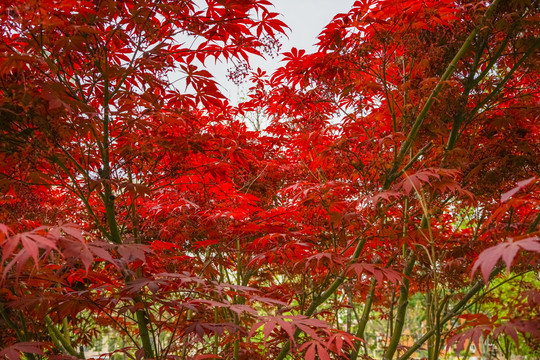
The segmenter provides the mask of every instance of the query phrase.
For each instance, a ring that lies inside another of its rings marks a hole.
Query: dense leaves
[[[11,0],[0,3],[0,234],[1,264],[0,300],[1,356],[60,359],[122,354],[135,359],[280,359],[437,358],[445,351],[468,352],[472,345],[496,344],[503,354],[538,351],[540,304],[538,287],[540,178],[538,1],[429,1],[359,0],[348,13],[337,14],[319,35],[316,53],[294,48],[282,52],[283,66],[270,75],[259,69],[251,73],[248,99],[235,107],[221,94],[208,66],[217,61],[228,61],[237,82],[247,75],[250,56],[275,55],[286,27],[268,1],[114,0]],[[252,131],[242,122],[254,114],[268,126]]]

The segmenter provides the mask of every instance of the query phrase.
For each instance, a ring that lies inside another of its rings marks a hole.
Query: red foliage
[[[435,333],[462,347],[471,340],[506,334],[518,344],[518,333],[528,341],[538,338],[538,290],[529,288],[515,316],[501,319],[479,314],[463,314],[483,286],[474,277],[479,268],[485,284],[500,273],[499,259],[509,271],[524,272],[539,268],[539,175],[538,1],[425,1],[357,0],[349,12],[336,15],[320,34],[316,53],[294,48],[283,53],[283,66],[270,76],[259,70],[252,74],[249,98],[237,106],[230,105],[204,64],[224,60],[242,68],[252,55],[273,53],[286,27],[268,1],[114,0],[5,0],[0,5],[0,245],[2,251],[0,297],[2,355],[14,359],[19,353],[80,357],[78,345],[93,347],[100,331],[111,328],[123,344],[113,350],[135,358],[256,358],[357,359],[359,350],[374,346],[364,327],[374,316],[389,322],[384,358],[407,358],[427,340],[431,356],[444,348]],[[418,292],[427,300],[426,339],[404,345],[402,326],[409,298]],[[241,120],[255,110],[269,122],[264,131],[250,131]],[[461,317],[466,321],[453,331],[446,325]]]

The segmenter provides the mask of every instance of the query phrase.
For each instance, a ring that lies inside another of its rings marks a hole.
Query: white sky
[[[316,50],[314,45],[317,41],[317,36],[336,14],[348,12],[352,6],[355,0],[270,0],[275,6],[269,10],[282,14],[281,20],[290,27],[290,31],[287,32],[288,38],[283,38],[281,52],[289,51],[293,47],[300,49],[305,49],[308,53]],[[222,92],[235,104],[241,95],[246,92],[248,84],[242,84],[238,86],[226,79],[227,71],[230,65],[218,63],[215,67],[209,62],[207,62],[208,69],[222,86]],[[250,61],[251,68],[255,71],[258,67],[270,74],[279,66],[279,57],[272,59],[264,59],[257,57],[253,57]]]

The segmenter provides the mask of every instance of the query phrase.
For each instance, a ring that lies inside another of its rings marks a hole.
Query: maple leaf
[[[383,282],[384,278],[385,278],[392,283],[395,284],[402,282],[402,274],[396,271],[372,264],[364,263],[357,263],[349,265],[347,272],[349,273],[351,272],[355,273],[358,278],[361,279],[364,273],[368,273],[375,277],[375,278],[379,283]]]
[[[142,244],[121,244],[123,245],[118,245],[117,249],[116,249],[118,253],[124,261],[128,262],[132,262],[136,260],[141,260],[139,261],[146,262],[146,254],[153,252],[150,246]]]
[[[94,257],[87,244],[83,242],[69,238],[61,238],[60,241],[63,247],[62,252],[63,256],[74,261],[80,261],[83,265],[87,273],[90,268],[94,260]]]
[[[440,182],[443,180],[447,181],[442,188],[443,189],[449,188],[457,192],[457,186],[449,179],[454,179],[457,174],[457,170],[434,168],[426,168],[411,174],[407,174],[405,179],[395,185],[397,189],[402,189],[408,196],[415,188],[417,192],[426,184],[430,185],[434,182]]]
[[[220,336],[226,331],[242,331],[242,328],[235,324],[231,323],[208,323],[196,321],[194,321],[183,331],[187,334],[191,333],[195,333],[201,340],[204,340],[205,336],[213,334]]]
[[[342,265],[342,261],[339,257],[332,253],[326,252],[322,252],[317,254],[316,254],[306,258],[306,262],[304,266],[304,271],[313,266],[311,263],[315,262],[315,268],[322,266],[321,262],[328,264],[326,265],[331,271],[335,265]]]
[[[485,338],[493,331],[494,326],[497,316],[490,318],[483,314],[465,314],[458,317],[466,321],[455,330],[458,333],[448,338],[447,343],[448,348],[456,342],[456,352],[459,354],[463,349],[466,343],[471,341],[475,344],[477,348],[480,348],[480,341],[482,337]],[[459,330],[470,327],[470,328],[462,332]]]
[[[324,360],[331,360],[330,356],[326,348],[325,344],[315,340],[314,340],[303,343],[299,350],[300,351],[305,351],[305,360],[314,360],[318,354],[319,359]]]
[[[460,353],[465,347],[468,342],[473,342],[477,348],[480,348],[480,344],[481,338],[484,338],[490,334],[492,330],[492,327],[488,325],[481,326],[476,327],[455,335],[449,338],[447,342],[447,346],[449,347],[455,343],[456,345],[456,353]]]
[[[519,345],[518,332],[523,334],[527,334],[531,337],[535,339],[540,339],[540,319],[513,319],[495,327],[493,334],[495,337],[501,334],[505,334],[509,336],[514,342],[519,352]]]
[[[326,322],[316,319],[301,315],[277,315],[275,316],[268,316],[264,317],[253,325],[247,337],[252,337],[262,327],[265,343],[273,332],[275,331],[277,326],[285,332],[292,343],[295,343],[295,328],[300,329],[314,339],[322,341],[316,331],[318,329],[324,329],[329,327]]]
[[[501,203],[505,203],[517,193],[523,189],[527,187],[532,184],[538,180],[536,177],[531,177],[531,178],[518,182],[516,187],[502,194],[500,199]]]
[[[519,250],[523,250],[533,252],[540,253],[540,237],[536,236],[533,236],[518,240],[508,239],[509,240],[489,248],[480,253],[471,270],[471,276],[473,276],[479,268],[485,283],[488,284],[490,276],[498,261],[502,259],[506,266],[508,272],[510,269],[514,259]]]
[[[38,227],[29,232],[14,234],[8,237],[10,230],[6,227],[3,233],[6,236],[0,244],[2,251],[2,263],[13,256],[10,262],[4,268],[3,277],[4,279],[8,272],[15,264],[17,277],[21,272],[28,259],[32,259],[36,268],[39,268],[40,259],[48,256],[52,250],[59,251],[57,244],[59,239],[56,235],[57,228]],[[20,249],[17,253],[16,251],[20,246]]]
[[[42,347],[43,343],[39,342],[17,342],[1,350],[0,351],[0,357],[4,357],[10,360],[19,360],[23,353],[42,355],[43,353]]]
[[[10,235],[11,234],[11,230],[5,224],[1,224],[0,222],[0,245],[3,244]]]

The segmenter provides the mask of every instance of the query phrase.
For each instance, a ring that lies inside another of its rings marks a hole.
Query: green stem
[[[426,306],[426,322],[428,331],[434,329],[433,323],[432,304],[432,296],[431,291],[430,289],[426,289],[426,294],[425,298]],[[433,343],[433,337],[432,337],[428,339],[427,344],[427,359],[431,359],[433,351],[434,344]]]
[[[47,326],[47,331],[49,334],[49,336],[55,348],[59,350],[60,351],[62,351],[64,348],[59,341],[51,327]]]
[[[241,259],[241,248],[240,239],[238,236],[236,239],[236,281],[238,285],[243,285],[244,281],[243,280],[243,269]],[[238,332],[234,341],[233,346],[233,359],[237,360],[239,359],[240,341],[240,333]],[[233,300],[235,304],[245,304],[245,299],[241,296],[234,296]],[[233,314],[236,325],[240,325],[241,319],[241,314]]]
[[[385,187],[393,182],[400,166],[413,144],[421,128],[426,117],[443,86],[453,73],[459,61],[469,48],[476,36],[485,19],[491,16],[491,15],[500,1],[501,0],[495,0],[488,9],[480,25],[476,27],[469,35],[450,63],[442,76],[428,98],[421,111],[418,115],[406,139],[403,143],[390,171],[388,172],[385,183]]]
[[[219,337],[217,331],[214,335],[213,354],[216,355],[218,354],[219,344]],[[219,321],[219,312],[218,314],[219,309],[220,308],[216,307],[214,309],[214,323],[216,323],[216,325]]]
[[[468,303],[471,298],[482,289],[484,288],[484,284],[483,280],[478,280],[469,290],[461,300],[449,311],[442,317],[437,325],[438,329],[440,330],[441,327],[453,318],[478,302],[479,298],[469,304]],[[438,331],[436,328],[432,328],[412,345],[398,360],[403,360],[407,359],[429,339]],[[510,278],[491,288],[487,293],[492,291],[507,282],[524,274],[519,274]],[[497,275],[504,268],[498,267],[493,270],[490,275],[490,279]],[[529,229],[529,233],[534,231],[534,229]]]
[[[5,312],[4,310],[4,306],[0,303],[0,314],[8,326],[16,332],[17,338],[21,341],[26,341],[24,334],[20,332],[20,330],[18,326],[12,322],[12,321]]]
[[[366,300],[362,314],[362,316],[359,322],[357,331],[355,336],[361,339],[364,339],[364,335],[367,324],[369,320],[369,316],[373,302],[375,294],[376,286],[377,282],[375,278],[372,278],[369,291]],[[359,357],[360,348],[362,344],[359,340],[355,344],[355,348],[351,355],[350,360],[355,360]]]
[[[471,67],[469,75],[465,84],[464,89],[461,96],[462,102],[462,106],[460,110],[454,115],[454,119],[451,131],[450,132],[446,147],[447,151],[453,149],[457,141],[460,127],[464,118],[466,107],[469,99],[469,95],[472,88],[475,83],[475,79],[474,77],[478,67],[479,62],[485,46],[486,42],[482,42],[479,49],[477,49],[476,54]],[[494,56],[501,56],[499,54]],[[486,76],[481,74],[480,76]],[[481,79],[477,80],[480,81]]]
[[[409,286],[409,282],[408,277],[411,273],[413,268],[416,261],[416,256],[413,254],[406,267],[404,272],[403,281],[400,287],[400,294],[399,298],[394,330],[387,349],[384,355],[384,359],[388,360],[392,359],[399,344],[400,339],[402,334],[405,321],[406,311],[408,306]]]
[[[141,338],[142,344],[146,358],[154,358],[154,356],[149,334],[148,327],[148,322],[146,316],[146,311],[142,310],[137,310],[135,314],[138,326],[139,331],[139,335]],[[140,298],[136,296],[135,302],[136,304],[141,302]]]
[[[440,326],[444,325],[447,322],[462,312],[463,309],[470,299],[479,291],[484,287],[483,281],[479,280],[469,290],[465,295],[456,305],[452,310],[445,314],[445,315],[440,322]],[[403,360],[407,359],[426,342],[429,338],[435,334],[435,329],[433,328],[427,332],[410,347],[398,360]]]
[[[411,159],[401,170],[394,178],[398,178],[405,173],[408,169],[412,167],[417,160],[433,147],[433,141],[430,141],[413,156]]]
[[[513,32],[509,32],[496,51],[483,71],[475,78],[474,76],[477,71],[478,65],[486,43],[485,41],[479,50],[478,50],[471,68],[470,74],[463,92],[462,97],[464,100],[463,108],[456,114],[450,134],[446,146],[446,150],[452,150],[455,146],[458,138],[460,127],[465,117],[465,110],[469,94],[473,87],[477,85],[489,72],[496,63],[500,56],[501,56],[509,41]]]
[[[535,219],[531,224],[528,230],[529,233],[535,232],[536,228],[540,222],[540,212]]]
[[[103,126],[102,155],[103,168],[100,175],[103,181],[104,193],[103,201],[105,207],[106,215],[110,233],[110,238],[113,243],[122,244],[121,236],[115,214],[114,197],[110,180],[111,179],[110,156],[110,141],[109,137],[110,115],[109,103],[112,96],[109,90],[110,85],[107,71],[98,66],[104,78]],[[149,319],[147,315],[147,311],[144,307],[135,312],[136,320],[144,352],[145,358],[154,358],[154,352],[148,328],[148,323]],[[140,295],[133,297],[134,304],[144,304]],[[107,64],[107,52],[105,52],[105,59],[104,64]]]
[[[112,241],[117,244],[121,244],[121,237],[115,215],[114,198],[110,181],[111,177],[110,158],[110,153],[109,126],[110,122],[109,103],[110,99],[109,88],[109,83],[108,76],[104,74],[104,94],[103,117],[103,152],[102,154],[103,168],[101,172],[101,177],[103,181],[104,191],[104,197],[103,199],[106,212],[107,222],[108,223]]]
[[[72,346],[69,340],[65,338],[58,328],[53,323],[49,316],[45,316],[45,320],[49,334],[52,334],[51,338],[55,343],[55,341],[59,342],[62,346],[69,354],[78,358],[84,359],[84,355],[76,351]]]
[[[358,323],[358,328],[355,336],[359,338],[364,339],[365,330],[369,321],[369,317],[374,299],[377,282],[376,278],[373,277],[371,281],[370,288],[367,296],[363,311],[362,316]],[[356,360],[359,355],[360,348],[363,344],[359,341],[356,341],[354,350],[351,354],[350,360]],[[386,263],[385,268],[389,268],[395,260],[395,255]]]
[[[525,53],[506,75],[503,79],[491,93],[478,104],[475,107],[471,112],[471,115],[475,113],[483,107],[494,97],[501,91],[504,86],[512,76],[513,74],[526,59],[530,57],[533,53],[540,45],[540,40],[537,39],[529,49]]]
[[[75,187],[76,188],[71,190],[76,194],[83,203],[89,214],[92,218],[99,229],[106,238],[111,238],[110,234],[106,230],[100,223],[98,218],[94,212],[88,200],[84,195],[84,193],[77,182],[76,178],[71,173],[67,167],[60,158],[55,155],[51,155],[50,159],[53,164],[57,164],[71,180]]]

